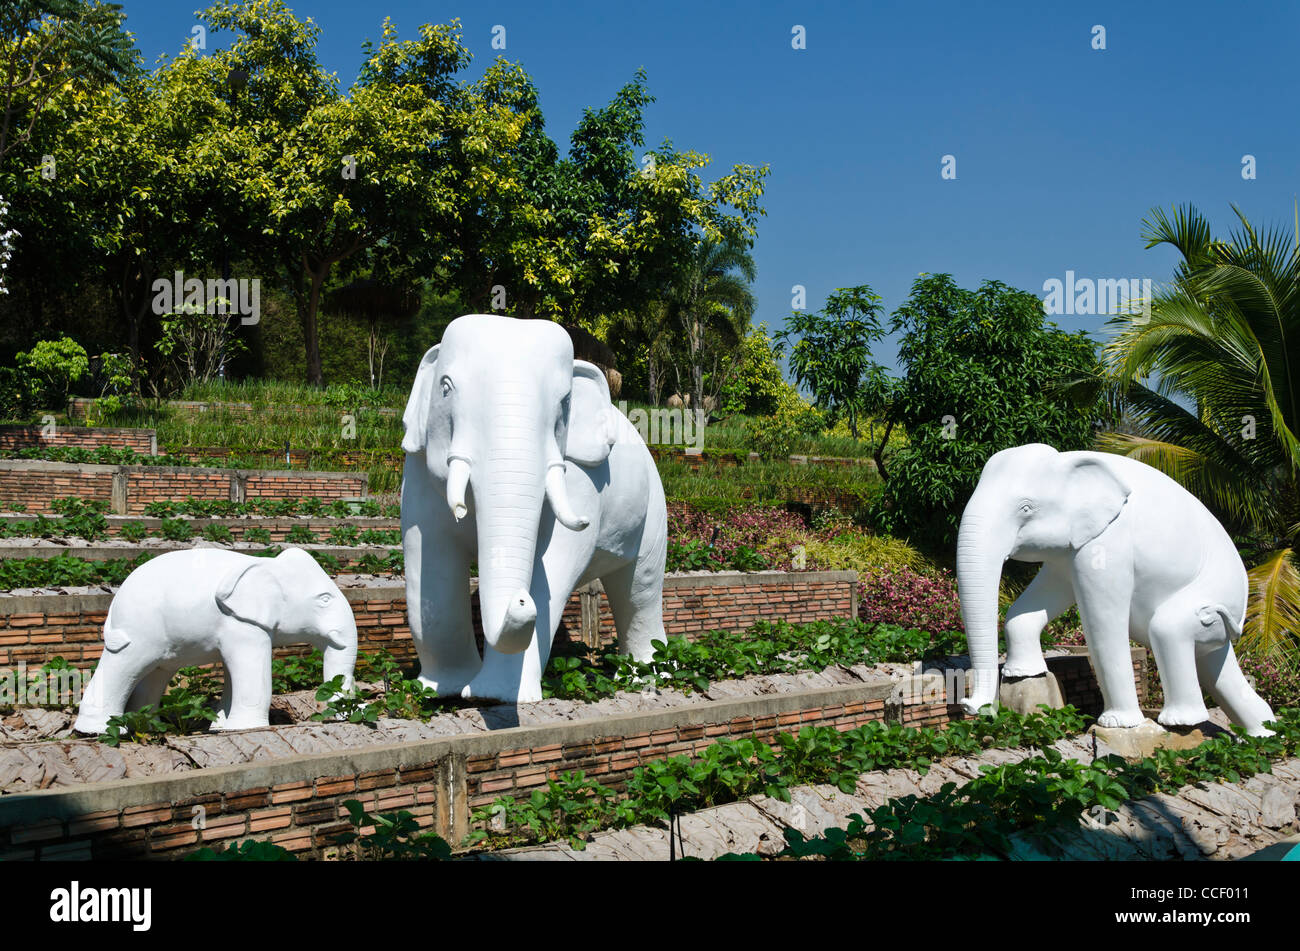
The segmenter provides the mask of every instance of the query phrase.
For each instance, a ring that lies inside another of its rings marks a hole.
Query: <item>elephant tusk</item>
[[[545,484],[546,497],[558,521],[567,528],[574,531],[581,531],[591,523],[587,517],[576,515],[571,509],[564,480],[565,464],[561,462],[551,465],[547,472]]]
[[[448,461],[448,471],[446,499],[456,521],[460,521],[467,513],[467,508],[465,502],[465,490],[470,476],[470,467],[468,462],[465,458],[458,456],[451,456]]]

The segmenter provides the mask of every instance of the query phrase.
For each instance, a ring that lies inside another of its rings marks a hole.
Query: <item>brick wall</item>
[[[672,577],[665,579],[665,628],[669,634],[683,633],[690,638],[710,629],[743,630],[759,619],[781,617],[805,621],[854,616],[856,587],[853,572],[809,572],[804,575],[773,573]],[[102,654],[102,629],[111,595],[53,595],[21,598],[0,598],[0,668],[10,668],[22,662],[34,668],[59,655],[75,667],[90,668]],[[345,589],[357,623],[359,650],[366,654],[385,649],[404,663],[416,662],[406,611],[405,590],[401,587]],[[556,642],[556,652],[584,648],[583,631],[600,630],[600,646],[614,643],[614,625],[608,603],[596,585],[571,596],[564,615],[566,634]],[[304,653],[305,646],[279,648],[277,657]],[[481,634],[476,593],[473,600],[475,624]]]
[[[94,786],[52,790],[0,799],[0,860],[176,859],[204,845],[248,838],[268,840],[305,857],[332,858],[351,848],[334,843],[335,836],[351,829],[343,802],[355,798],[370,812],[410,811],[424,828],[432,828],[457,845],[469,830],[469,812],[502,796],[523,794],[564,772],[577,768],[619,790],[639,764],[673,755],[694,754],[723,737],[756,736],[769,741],[779,732],[793,732],[805,725],[827,725],[844,731],[887,716],[879,685],[865,686],[698,705],[654,713],[446,738],[394,747],[360,748],[343,753],[293,757],[271,763],[188,772],[175,776],[113,782],[98,796]]]
[[[248,470],[217,468],[139,466],[76,465],[30,460],[0,460],[0,504],[23,503],[29,513],[47,513],[53,499],[71,496],[110,501],[112,511],[119,514],[141,514],[148,502],[183,498],[243,500],[250,498],[299,498],[313,495],[327,500],[368,495],[366,473]]]
[[[352,526],[363,532],[368,529],[400,531],[400,520],[395,518],[351,516],[345,520],[324,517],[312,519],[291,517],[280,518],[268,517],[191,518],[187,520],[197,538],[207,526],[225,527],[235,541],[245,540],[249,529],[266,529],[273,544],[285,542],[291,529],[304,528],[315,534],[320,544],[330,544],[330,529],[340,526]],[[111,515],[106,518],[108,538],[121,537],[122,527],[127,524],[139,524],[155,535],[161,528],[162,519],[150,516],[125,516]],[[0,513],[0,526],[31,521],[30,516],[23,514]],[[123,557],[125,553],[119,552],[111,557]]]
[[[765,741],[812,724],[846,730],[877,721],[940,727],[964,718],[961,708],[944,702],[905,704],[891,698],[896,686],[884,677],[872,683],[696,704],[657,711],[461,735],[380,747],[359,747],[333,753],[288,756],[249,764],[0,797],[0,860],[177,859],[202,846],[247,838],[266,839],[304,857],[337,858],[352,847],[336,843],[337,834],[351,830],[343,802],[355,798],[372,814],[407,809],[425,826],[457,845],[470,830],[470,813],[502,796],[521,797],[563,773],[576,769],[620,792],[637,766],[674,755],[695,756],[722,737],[756,737]],[[1087,656],[1050,657],[1049,667],[1073,684],[1072,672]],[[1144,663],[1145,652],[1135,651],[1135,664]]]
[[[57,426],[47,433],[46,427],[33,425],[29,426],[8,425],[0,427],[0,451],[31,448],[66,447],[97,448],[103,446],[132,449],[141,454],[156,455],[156,436],[154,430],[144,429]]]
[[[181,416],[218,415],[235,420],[249,420],[270,415],[311,415],[325,413],[342,412],[323,405],[273,404],[258,406],[249,403],[231,402],[171,400],[164,404],[173,414]],[[75,396],[69,400],[67,411],[69,418],[84,418],[94,400]],[[400,416],[401,410],[393,408],[370,408],[380,416],[395,417]]]

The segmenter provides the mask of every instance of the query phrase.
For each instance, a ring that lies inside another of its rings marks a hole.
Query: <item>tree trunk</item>
[[[310,279],[310,288],[305,301],[300,301],[298,307],[306,354],[307,383],[311,386],[324,387],[323,370],[318,335],[317,321],[321,288],[329,273],[329,265],[324,265],[318,272],[307,272]]]

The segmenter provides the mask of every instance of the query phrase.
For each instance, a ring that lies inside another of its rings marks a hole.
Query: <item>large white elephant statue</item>
[[[406,454],[401,502],[408,613],[421,668],[420,681],[440,694],[523,702],[541,700],[541,679],[564,606],[576,586],[601,578],[615,620],[620,650],[644,661],[652,656],[651,640],[663,637],[662,592],[667,542],[666,506],[657,468],[635,427],[612,406],[605,375],[594,365],[575,359],[569,335],[556,323],[493,315],[467,315],[454,320],[421,361],[404,416]],[[480,658],[472,626],[469,581],[471,562],[477,565],[485,653]]]
[[[110,603],[104,630],[105,652],[84,691],[74,730],[84,733],[103,733],[108,718],[158,702],[178,668],[221,660],[226,668],[225,689],[214,730],[232,730],[267,726],[272,689],[271,674],[272,648],[307,642],[324,650],[324,680],[343,675],[343,690],[352,690],[358,633],[351,607],[329,576],[306,551],[290,547],[271,559],[223,549],[207,548],[169,552],[145,562],[127,577]]]
[[[1152,649],[1166,698],[1158,720],[1165,726],[1194,725],[1208,719],[1202,691],[1208,692],[1234,721],[1255,735],[1265,735],[1273,712],[1245,680],[1231,646],[1241,632],[1246,607],[1247,575],[1239,554],[1223,527],[1195,497],[1160,471],[1130,458],[1099,452],[1059,452],[1048,445],[1030,444],[1001,451],[989,459],[961,520],[957,556],[958,586],[975,681],[965,707],[969,713],[998,702],[997,595],[1003,562],[1007,559],[1043,564],[1035,578],[1006,613],[1007,676],[1031,676],[1047,671],[1039,640],[1044,625],[1076,603],[1105,706],[1098,722],[1103,726],[1132,727],[1142,722],[1129,648],[1130,638]]]

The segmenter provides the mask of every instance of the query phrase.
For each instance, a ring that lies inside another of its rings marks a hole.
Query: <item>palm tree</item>
[[[1147,248],[1165,243],[1183,256],[1171,285],[1153,294],[1148,314],[1123,315],[1109,322],[1119,332],[1106,348],[1107,369],[1122,395],[1131,432],[1103,434],[1101,447],[1139,459],[1173,477],[1205,502],[1232,528],[1252,534],[1265,552],[1249,572],[1250,592],[1242,648],[1261,656],[1296,658],[1300,625],[1300,375],[1300,249],[1285,228],[1259,233],[1234,205],[1241,226],[1226,241],[1213,239],[1207,221],[1190,205],[1169,215],[1157,208],[1143,224]]]
[[[715,377],[744,338],[756,305],[750,286],[756,275],[756,268],[746,241],[732,236],[717,238],[702,236],[670,294],[669,311],[685,342],[692,407],[705,408],[705,369],[712,369]],[[715,390],[720,388],[720,380],[715,380]]]

